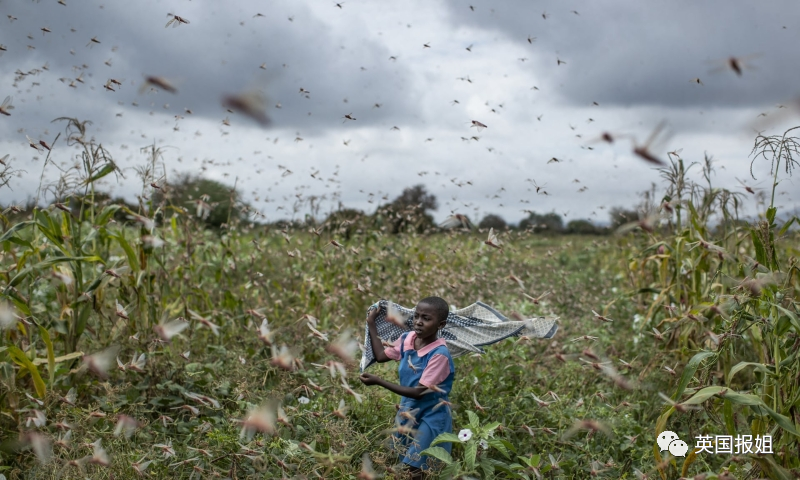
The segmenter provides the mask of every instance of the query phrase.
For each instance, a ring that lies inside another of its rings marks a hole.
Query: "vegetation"
[[[433,229],[434,225],[433,218],[429,211],[438,209],[436,197],[425,189],[424,185],[420,184],[406,189],[392,202],[379,208],[376,214],[376,226],[383,227],[390,233],[404,233],[408,232],[421,233]]]
[[[242,220],[247,207],[240,202],[240,193],[234,188],[228,187],[222,183],[214,180],[183,174],[167,187],[159,187],[153,194],[153,201],[155,205],[171,204],[177,207],[182,207],[187,210],[196,212],[196,216],[204,221],[206,225],[217,229],[233,221]],[[176,209],[166,214],[167,218],[175,214]]]
[[[800,323],[798,307],[798,233],[791,228],[799,219],[782,220],[772,201],[755,224],[744,224],[737,214],[745,195],[711,186],[712,161],[688,164],[677,156],[664,171],[665,191],[658,201],[651,194],[641,212],[625,218],[615,236],[541,236],[530,232],[561,217],[530,217],[530,229],[501,232],[502,250],[484,246],[485,231],[454,230],[435,234],[418,219],[436,205],[424,190],[415,189],[374,218],[386,222],[352,227],[364,218],[357,212],[345,212],[322,225],[272,227],[254,224],[231,212],[247,207],[231,194],[224,229],[207,229],[208,216],[158,192],[172,188],[162,177],[159,151],[153,147],[139,173],[143,188],[139,207],[100,202],[94,183],[118,172],[109,152],[86,136],[86,124],[68,119],[67,141],[82,145],[82,167],[52,192],[58,202],[16,220],[3,213],[0,331],[0,472],[8,478],[138,478],[141,471],[155,478],[320,476],[324,478],[373,478],[370,467],[387,478],[400,478],[395,460],[383,443],[392,426],[397,398],[382,389],[365,389],[355,381],[357,346],[367,307],[380,297],[410,306],[423,295],[440,295],[459,308],[477,300],[526,317],[547,314],[561,317],[559,334],[553,340],[509,339],[487,348],[486,355],[459,357],[452,400],[455,432],[468,428],[473,436],[454,445],[452,456],[430,451],[453,476],[493,478],[679,478],[795,478],[800,471],[798,432],[800,425]],[[674,430],[692,446],[696,435],[773,435],[773,453],[666,456],[653,442],[662,430]],[[774,180],[796,164],[791,131],[782,137],[758,137],[753,156],[773,162]],[[699,167],[708,183],[698,186],[686,176]],[[391,378],[392,366],[370,367]]]
[[[520,222],[518,228],[522,230],[530,230],[535,233],[558,234],[563,232],[563,219],[559,214],[552,212],[545,214],[538,214],[534,212],[530,212],[528,216]]]
[[[501,231],[510,228],[503,218],[498,215],[494,214],[487,214],[479,223],[478,227],[484,229],[488,229],[492,228]]]

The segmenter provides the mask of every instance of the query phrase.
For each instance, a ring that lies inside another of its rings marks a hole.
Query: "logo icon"
[[[685,457],[688,450],[688,446],[684,441],[680,439],[676,433],[667,430],[658,435],[656,440],[659,447],[660,451],[668,450],[674,457]]]

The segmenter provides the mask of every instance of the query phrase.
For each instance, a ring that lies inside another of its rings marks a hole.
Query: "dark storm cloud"
[[[535,72],[550,89],[576,104],[592,103],[630,105],[643,104],[693,107],[712,106],[773,106],[797,96],[800,92],[796,79],[800,71],[800,51],[796,47],[800,38],[800,28],[793,20],[800,11],[800,4],[791,0],[770,2],[665,0],[642,2],[619,0],[602,2],[524,1],[493,2],[488,0],[452,1],[448,2],[451,23],[498,31],[529,49]],[[742,57],[755,68],[745,69],[740,77],[724,66],[724,60],[732,56]],[[527,43],[528,36],[538,37],[531,45]],[[704,85],[689,82],[699,77]],[[567,63],[558,66],[558,58]]]
[[[9,49],[1,59],[6,76],[19,68],[24,74],[38,67],[40,73],[23,77],[15,83],[19,91],[8,91],[5,85],[0,95],[15,94],[14,128],[36,128],[56,117],[66,115],[90,119],[109,128],[129,128],[116,114],[138,102],[139,108],[174,115],[191,108],[195,115],[221,120],[229,115],[233,124],[247,121],[225,111],[220,102],[222,95],[257,89],[268,98],[268,114],[278,126],[301,130],[306,133],[327,126],[339,126],[342,116],[351,112],[360,124],[384,121],[390,115],[395,123],[410,115],[414,99],[404,65],[387,60],[390,55],[379,43],[341,35],[322,23],[320,16],[349,14],[325,3],[325,11],[298,3],[268,6],[257,3],[182,4],[174,13],[192,22],[175,28],[164,28],[170,6],[152,2],[111,2],[101,5],[95,2],[69,2],[66,8],[55,2],[18,2],[4,5],[4,13],[18,17],[13,23],[1,18],[0,42]],[[158,75],[175,82],[178,94],[138,92],[145,75]],[[111,93],[102,87],[111,77],[124,83]],[[310,92],[307,97],[299,93],[300,87]],[[84,83],[74,81],[82,72]],[[89,43],[94,36],[102,43]],[[256,12],[266,15],[254,19]],[[53,32],[41,32],[43,26]],[[46,62],[50,70],[41,70]]]

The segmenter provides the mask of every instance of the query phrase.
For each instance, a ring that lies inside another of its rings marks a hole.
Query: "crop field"
[[[379,219],[330,220],[322,225],[260,225],[237,219],[216,230],[205,228],[201,217],[164,198],[143,203],[138,211],[97,197],[93,183],[115,169],[98,144],[85,140],[80,194],[71,195],[70,203],[24,212],[4,211],[0,368],[0,472],[7,478],[403,478],[395,455],[387,447],[398,397],[382,389],[367,388],[357,380],[367,307],[382,297],[410,307],[427,294],[442,296],[456,309],[481,300],[514,317],[558,316],[559,330],[554,339],[511,338],[487,347],[485,354],[459,356],[450,405],[456,431],[471,429],[470,440],[455,439],[452,455],[433,449],[441,476],[464,478],[775,478],[798,478],[800,415],[800,323],[797,297],[799,244],[794,222],[769,207],[754,224],[737,220],[734,206],[741,194],[685,181],[684,161],[676,156],[663,172],[664,200],[610,236],[550,236],[524,231],[497,232],[500,249],[486,245],[487,231],[462,228],[391,234]],[[758,452],[695,453],[696,436],[770,437]],[[655,437],[665,430],[674,431],[691,447],[684,457],[659,449]],[[392,381],[398,375],[391,363],[369,369]],[[777,150],[777,164],[793,160]]]

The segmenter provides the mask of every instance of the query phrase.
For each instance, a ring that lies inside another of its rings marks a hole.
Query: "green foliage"
[[[170,205],[176,208],[170,209],[162,208],[167,219],[175,215],[182,209],[192,213],[206,225],[217,229],[233,221],[243,219],[244,211],[240,202],[240,194],[236,189],[214,180],[185,173],[180,175],[170,183],[168,187],[159,189],[154,192],[153,205]]]
[[[508,225],[504,219],[500,216],[495,214],[486,214],[483,218],[478,225],[479,228],[484,229],[488,229],[492,228],[496,230],[501,231],[508,229]]]
[[[362,233],[373,226],[373,220],[367,216],[361,211],[356,209],[341,208],[329,214],[323,224],[323,230],[328,233],[334,232],[338,232],[343,236],[344,240],[349,240],[358,230]]]
[[[458,435],[451,433],[441,433],[433,441],[430,448],[423,450],[420,455],[433,457],[443,462],[445,466],[440,473],[441,478],[461,478],[471,475],[482,475],[492,479],[496,470],[511,472],[510,466],[505,462],[489,457],[489,450],[496,450],[508,460],[510,456],[509,452],[515,452],[513,445],[506,441],[494,437],[495,431],[500,424],[499,422],[492,422],[482,425],[479,418],[475,412],[467,410],[469,421],[468,426],[460,431]],[[451,443],[452,447],[458,449],[463,449],[463,453],[460,459],[454,459],[444,448],[437,446],[442,443]]]
[[[741,434],[761,435],[771,433],[777,441],[775,449],[796,449],[800,434],[795,402],[800,396],[796,380],[798,374],[797,341],[800,337],[800,323],[797,317],[798,303],[794,295],[797,288],[795,250],[790,247],[784,260],[779,254],[779,236],[787,234],[788,226],[777,225],[777,209],[770,204],[761,220],[745,227],[737,218],[738,194],[711,187],[711,161],[707,156],[702,170],[708,185],[704,188],[687,182],[683,160],[679,159],[661,173],[670,181],[665,203],[675,215],[670,234],[640,238],[649,245],[641,249],[640,258],[629,265],[639,292],[650,291],[656,293],[640,328],[658,327],[667,332],[657,332],[664,340],[663,351],[688,353],[702,349],[689,360],[672,397],[679,405],[665,408],[656,425],[656,434],[671,427],[667,422],[673,413],[687,405],[702,404],[711,417],[723,419],[716,425],[702,418],[695,419],[689,427]],[[781,137],[757,138],[754,156],[771,159],[775,173],[774,190],[779,165],[794,163],[795,140],[785,135]],[[800,467],[798,458],[784,456],[777,466],[765,460],[758,465],[780,478],[779,469]],[[725,219],[713,233],[709,225],[714,214]],[[654,449],[656,461],[661,462],[660,454]]]
[[[379,207],[374,217],[378,228],[384,228],[390,233],[421,233],[432,230],[435,226],[432,215],[428,211],[438,209],[436,197],[427,191],[424,185],[420,184],[412,187],[405,188],[401,194],[390,203]]]
[[[639,213],[635,210],[618,207],[613,207],[609,212],[610,229],[614,230],[627,223],[637,221],[640,217]]]
[[[571,234],[592,235],[602,234],[605,233],[605,229],[597,226],[590,221],[582,219],[575,219],[577,220],[572,220],[566,225],[565,233]]]
[[[531,211],[526,218],[520,221],[518,228],[521,230],[527,230],[529,229],[536,233],[540,233],[557,234],[562,232],[564,228],[562,216],[554,212],[552,212],[545,214],[539,214]]]

